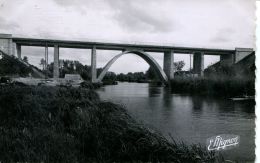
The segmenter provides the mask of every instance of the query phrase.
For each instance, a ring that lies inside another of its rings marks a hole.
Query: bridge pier
[[[164,56],[163,69],[169,80],[174,78],[174,54],[173,50],[168,51],[164,52]]]
[[[202,52],[195,52],[193,55],[193,69],[194,73],[200,75],[198,76],[203,76],[204,66],[204,53]]]
[[[49,58],[48,53],[48,46],[46,44],[45,49],[45,65],[46,63],[45,67],[46,65],[45,69],[49,68],[48,67],[48,56]]]
[[[16,47],[16,51],[18,59],[22,60],[21,59],[21,45],[17,44],[15,45]]]
[[[13,46],[12,35],[10,34],[0,34],[0,50],[7,54],[11,56],[12,55],[14,55],[14,50]]]
[[[253,51],[253,49],[249,48],[236,48],[235,51],[235,53],[231,54],[224,54],[220,55],[220,64],[223,66],[231,66],[231,65],[236,63],[243,59],[247,56],[251,54]]]
[[[93,83],[97,82],[97,76],[96,61],[96,48],[94,45],[91,51],[91,82]]]
[[[54,45],[54,58],[53,73],[53,77],[54,79],[58,79],[59,77],[59,46],[58,45]]]
[[[249,48],[236,48],[235,51],[234,63],[236,63],[243,59],[247,56],[251,54],[253,51],[253,49]]]

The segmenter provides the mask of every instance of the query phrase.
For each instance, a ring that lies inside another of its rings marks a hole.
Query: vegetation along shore
[[[5,85],[0,87],[0,116],[1,120],[0,125],[0,161],[11,161],[15,162],[20,161],[37,161],[51,162],[55,161],[70,162],[81,162],[90,161],[101,162],[106,161],[110,162],[133,161],[141,161],[145,162],[149,161],[162,162],[168,161],[177,162],[221,162],[222,158],[215,153],[209,152],[204,147],[196,145],[188,146],[182,143],[178,143],[173,140],[169,141],[156,131],[154,131],[133,119],[122,106],[100,100],[98,95],[92,89],[37,86],[25,86]]]

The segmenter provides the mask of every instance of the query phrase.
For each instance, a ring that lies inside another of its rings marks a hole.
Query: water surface
[[[107,86],[100,88],[97,91],[101,98],[105,100],[109,100],[124,106],[135,119],[142,122],[160,132],[169,139],[169,133],[175,140],[182,141],[188,144],[194,144],[199,143],[206,146],[206,139],[221,134],[234,134],[240,136],[240,143],[238,147],[222,152],[226,159],[230,159],[244,161],[254,161],[254,152],[255,146],[254,142],[255,130],[255,119],[254,104],[249,102],[236,102],[222,98],[218,98],[173,94],[171,93],[168,88],[152,86],[146,83],[128,83],[124,82],[117,85]]]

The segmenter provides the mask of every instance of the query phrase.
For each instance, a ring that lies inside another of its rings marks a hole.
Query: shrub
[[[247,95],[251,95],[251,96],[255,95],[255,88],[254,81],[253,79],[239,78],[176,78],[170,81],[171,90],[176,93],[188,93],[192,94],[211,95],[221,95],[225,97],[236,96]]]

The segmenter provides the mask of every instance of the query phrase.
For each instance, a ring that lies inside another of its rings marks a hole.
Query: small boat
[[[255,96],[249,96],[245,95],[240,97],[229,98],[230,100],[237,101],[244,101],[251,100],[255,100]]]

